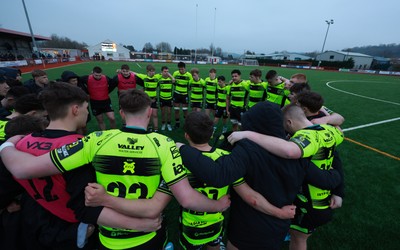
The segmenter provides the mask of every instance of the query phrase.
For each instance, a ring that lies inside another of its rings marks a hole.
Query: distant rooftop
[[[365,57],[372,57],[372,56],[360,53],[353,52],[341,51],[332,51],[334,52],[348,56],[352,56]],[[328,52],[327,50],[326,52]]]
[[[32,36],[28,33],[21,32],[7,29],[1,28],[0,29],[0,35],[3,34],[10,35],[16,37],[32,38],[30,37]],[[51,38],[49,37],[42,36],[38,35],[34,35],[34,38],[38,40],[51,40]]]

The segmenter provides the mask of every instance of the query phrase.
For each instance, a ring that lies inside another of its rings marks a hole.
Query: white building
[[[302,60],[308,60],[312,59],[311,57],[296,53],[292,53],[288,52],[289,53],[275,53],[266,55],[267,58],[275,60],[287,60],[291,61]]]
[[[371,56],[359,53],[342,51],[325,51],[325,52],[318,55],[317,54],[316,60],[319,61],[346,61],[350,58],[352,58],[354,62],[354,66],[353,69],[369,69],[373,60],[373,57]]]
[[[312,59],[311,57],[296,53],[287,52],[284,52],[280,53],[275,53],[264,55],[265,54],[257,55],[245,55],[245,58],[248,59],[253,59],[257,58],[262,59],[281,60],[294,61],[308,60]]]
[[[107,39],[107,40],[93,46],[86,48],[88,49],[88,53],[90,58],[93,58],[93,56],[104,56],[105,61],[106,60],[125,60],[130,59],[130,51],[121,45],[117,45],[116,43],[112,41]]]

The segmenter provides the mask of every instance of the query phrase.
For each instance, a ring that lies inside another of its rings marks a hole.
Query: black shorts
[[[216,103],[212,103],[206,102],[205,107],[205,109],[214,110],[216,109]]]
[[[173,98],[173,102],[177,104],[188,104],[188,97],[187,93],[186,95],[179,94],[175,92],[174,91]]]
[[[333,211],[331,208],[323,209],[314,209],[310,203],[301,201],[297,196],[294,204],[296,207],[296,212],[295,217],[296,218],[292,219],[290,228],[297,231],[307,234],[310,234],[314,232],[316,228],[325,224],[332,220],[333,215]]]
[[[160,98],[160,106],[163,107],[171,107],[173,106],[172,101],[172,99],[168,100],[165,100]]]
[[[111,101],[110,99],[105,99],[107,100],[90,100],[90,105],[92,113],[95,116],[97,116],[104,113],[113,112]]]
[[[151,108],[156,109],[158,109],[158,105],[157,100],[153,100],[151,104]]]
[[[228,115],[225,107],[217,107],[215,114],[216,119],[217,118],[219,118],[223,117],[224,119],[228,118]]]
[[[203,105],[202,106],[202,102],[191,102],[191,107],[194,108],[200,108],[201,109]]]
[[[231,106],[229,107],[230,119],[232,120],[236,120],[240,122],[241,121],[241,117],[242,115],[245,111],[245,109],[243,108]]]

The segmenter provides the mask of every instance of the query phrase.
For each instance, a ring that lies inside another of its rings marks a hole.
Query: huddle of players
[[[152,100],[151,104],[154,109],[153,103],[157,101],[155,101],[155,96],[148,93],[155,90],[157,88],[153,87],[157,85],[151,85],[152,82],[157,82],[152,80],[153,77],[151,73],[149,75],[149,69],[148,72],[147,77],[139,74],[136,74],[135,79],[136,81],[138,78],[136,77],[138,77],[144,81],[143,82],[142,84],[139,79],[137,83],[143,86],[145,91],[151,99]],[[174,105],[176,109],[174,110],[179,112],[179,109],[182,108],[183,111],[185,111],[185,104],[187,109],[187,100],[186,98],[186,103],[184,103],[184,97],[185,97],[183,88],[181,89],[178,88],[178,92],[175,91],[174,93],[169,96],[164,100],[171,100],[173,97],[174,102],[173,105]],[[235,106],[239,103],[243,101],[244,102],[245,97],[246,93],[244,96],[238,95],[234,95],[230,97],[232,98],[228,98],[228,110],[225,106],[224,112],[225,110],[227,114],[231,113],[236,112],[235,108],[239,108],[241,106]],[[240,80],[240,71],[236,71],[235,69],[232,73],[232,79],[231,88],[234,88],[234,92],[237,88],[237,90],[241,90],[242,88],[246,89],[247,88],[243,86],[246,84],[241,84],[240,83],[244,82]],[[253,86],[248,88],[254,90],[260,90],[256,87],[258,86],[265,85],[267,84],[260,84],[261,82],[257,80],[261,77],[261,73],[256,70],[254,70],[250,75],[250,81],[249,86]],[[162,79],[168,79],[168,77],[173,85],[174,80],[177,81],[177,79],[181,79],[185,77],[181,76],[188,72],[181,72],[180,73],[181,69],[180,67],[179,73],[174,73],[174,75],[173,76],[169,75],[164,75],[167,77],[162,77]],[[191,81],[196,81],[196,79],[198,83],[201,79],[198,79],[198,72],[195,71],[197,70],[192,70],[192,76],[193,80]],[[195,103],[200,103],[192,100],[201,100],[194,98],[196,99],[191,99],[192,101],[192,108],[201,108],[201,106]],[[257,103],[258,98],[253,95],[251,100],[249,96],[249,102],[254,102],[254,104],[249,104],[253,106],[256,102]],[[207,104],[212,104],[211,102],[209,103],[206,102],[206,107],[205,105],[206,110],[208,109],[212,112],[213,110],[211,105],[207,106]],[[224,83],[224,81],[223,77],[218,77],[218,82],[221,82],[220,81]],[[301,97],[301,93],[298,97],[298,102],[302,101]],[[182,82],[180,82],[180,85],[176,83],[176,86],[183,86]],[[225,94],[229,95],[230,91],[228,89]],[[193,85],[189,85],[192,86],[191,91],[192,91],[191,95],[192,97],[193,91]],[[222,231],[219,227],[215,230],[220,231]],[[211,73],[209,74],[213,73],[215,79],[215,72],[209,72]],[[185,211],[190,214],[191,214],[190,210]],[[192,134],[191,137],[195,138],[196,136]],[[161,90],[160,92],[160,103],[161,101]],[[131,72],[129,73],[132,77],[132,74],[135,74]],[[262,101],[262,98],[266,98],[262,96],[260,101]],[[283,96],[281,102],[285,99]],[[229,85],[225,85],[224,87],[231,86]],[[240,120],[240,116],[239,116],[238,120],[239,122]],[[185,127],[185,131],[189,130]],[[192,211],[192,212],[196,215],[196,212]],[[220,218],[220,214],[216,217]],[[220,219],[218,219],[218,223],[220,223]],[[92,103],[92,97],[91,98],[90,102]],[[196,88],[194,92],[196,95]],[[194,236],[194,232],[189,232],[188,230],[189,233],[193,233]],[[191,245],[196,245],[194,244],[193,244],[193,240]],[[123,81],[119,81],[120,84]],[[211,100],[211,96],[210,98],[207,100]],[[183,106],[179,107],[179,104]],[[190,78],[188,75],[186,76]],[[144,79],[142,78],[146,79],[147,80],[143,80]],[[239,84],[242,85],[240,87]],[[218,242],[215,243],[219,243],[219,240]],[[250,84],[253,83],[253,85]],[[241,108],[244,109],[244,107]],[[160,87],[161,89],[161,84]],[[217,111],[218,113],[218,108]],[[206,213],[201,213],[204,214]],[[211,80],[211,76],[210,77]]]
[[[222,134],[226,132],[227,128],[227,120],[230,116],[234,131],[238,130],[241,115],[248,109],[257,103],[266,100],[276,103],[282,107],[290,103],[288,96],[290,92],[289,89],[291,82],[306,82],[305,76],[301,74],[296,74],[289,80],[279,76],[276,71],[270,70],[266,75],[266,81],[262,80],[262,72],[257,69],[250,72],[249,80],[242,80],[240,70],[234,70],[230,73],[232,78],[228,83],[224,76],[217,76],[216,68],[209,69],[209,76],[204,79],[200,77],[200,73],[197,68],[193,68],[190,72],[186,71],[186,67],[185,63],[181,62],[177,65],[179,69],[170,75],[166,66],[161,68],[161,74],[156,74],[155,69],[151,64],[146,67],[147,74],[141,74],[130,72],[126,65],[122,65],[119,76],[114,78],[114,83],[123,81],[130,78],[134,84],[138,83],[153,100],[152,106],[153,110],[152,118],[154,131],[158,131],[158,103],[160,104],[162,121],[161,124],[161,130],[172,130],[171,119],[171,108],[174,107],[175,128],[180,128],[181,109],[183,112],[183,117],[186,117],[190,102],[190,107],[192,111],[203,111],[208,115],[212,114],[214,118],[214,133],[216,130],[220,119],[223,118]],[[117,88],[120,89],[120,83]]]

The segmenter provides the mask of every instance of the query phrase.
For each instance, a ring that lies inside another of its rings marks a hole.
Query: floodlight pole
[[[39,59],[40,57],[39,49],[37,45],[34,37],[33,32],[30,21],[27,10],[25,3],[25,1],[23,0],[22,1],[24,9],[28,24],[30,31],[31,36],[33,44],[34,48],[33,46],[33,51],[36,53]]]
[[[198,23],[198,4],[196,4],[196,21],[195,26],[196,24],[195,31],[195,52],[194,63],[197,64],[197,39]]]
[[[326,33],[323,44],[321,52],[322,54],[324,51],[324,49],[327,37],[329,30],[330,25],[333,24],[334,24],[334,20],[332,18],[329,22],[328,20],[325,21],[327,24],[328,25]]]
[[[325,21],[327,24],[328,25],[324,40],[321,52],[321,54],[323,53],[327,37],[329,30],[330,25],[334,23],[334,21],[332,18],[330,21],[326,20]],[[320,67],[321,61],[322,60],[319,60],[317,68],[318,67]]]
[[[212,54],[211,52],[212,59],[214,55],[215,46],[214,42],[215,44],[215,37],[216,21],[216,9],[215,7],[214,20],[213,39],[212,45],[213,43],[212,49]],[[213,59],[211,60],[213,61]]]

